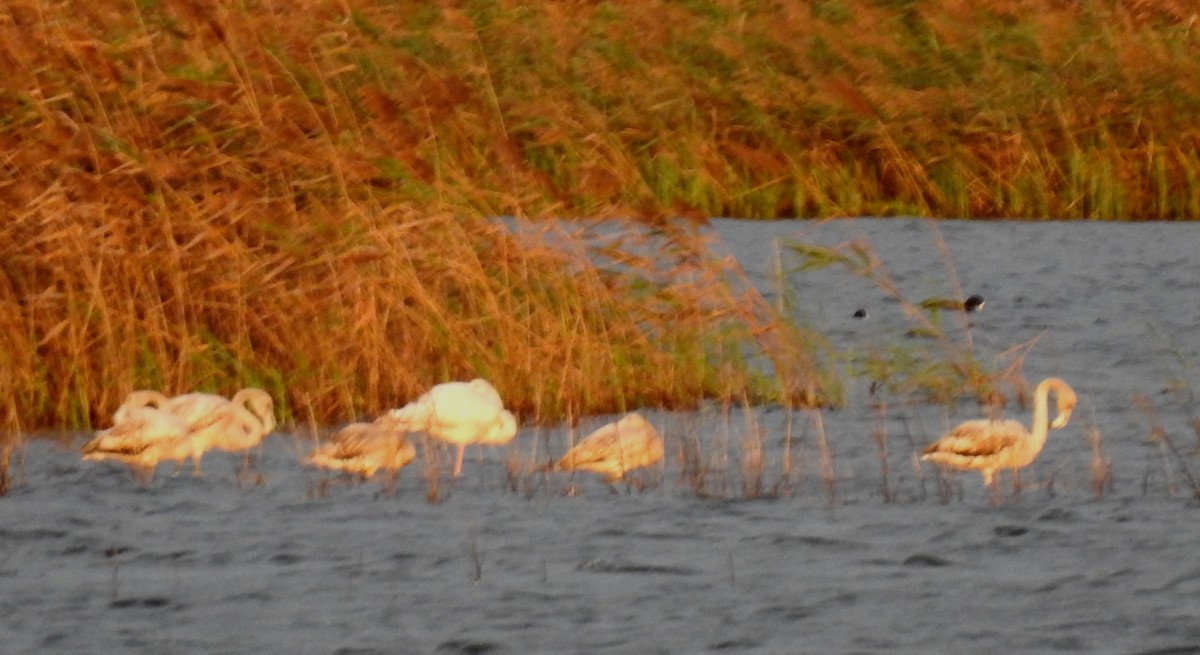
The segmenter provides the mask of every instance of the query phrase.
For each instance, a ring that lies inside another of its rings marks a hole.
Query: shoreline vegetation
[[[230,0],[12,0],[0,8],[0,118],[5,174],[0,190],[0,303],[0,428],[11,433],[105,425],[125,394],[135,389],[232,391],[254,385],[275,396],[284,421],[341,422],[403,404],[437,381],[487,377],[528,424],[641,407],[689,407],[707,399],[814,407],[838,404],[842,390],[824,342],[756,293],[736,264],[717,257],[683,219],[882,215],[1194,220],[1199,214],[1200,26],[1187,2],[1167,0],[1081,2],[824,0],[807,3],[685,2],[541,4]],[[592,247],[568,225],[535,221],[554,217],[629,218],[643,223]],[[535,227],[515,234],[497,215]]]

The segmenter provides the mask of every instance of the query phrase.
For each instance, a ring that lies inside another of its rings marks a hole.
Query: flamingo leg
[[[460,475],[465,453],[465,444],[459,444],[457,448],[457,452],[455,464],[453,471],[453,476],[456,477]]]
[[[389,469],[385,477],[385,481],[383,487],[384,495],[389,497],[394,495],[398,486],[399,474],[399,469]]]
[[[257,456],[252,454],[247,450],[243,452],[243,460],[242,465],[238,473],[239,485],[242,477],[250,477],[251,481],[254,486],[262,486],[266,483],[260,467]]]
[[[133,468],[135,476],[139,484],[143,487],[147,487],[152,483],[154,475],[154,467],[149,465],[135,465]]]
[[[983,473],[985,485],[990,488],[991,494],[992,505],[1000,505],[1001,495],[999,491],[999,486],[995,478],[995,471],[984,469]]]

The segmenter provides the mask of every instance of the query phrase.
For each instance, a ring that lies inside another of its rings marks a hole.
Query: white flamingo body
[[[187,424],[195,439],[202,447],[201,455],[212,449],[223,433],[233,427],[230,422],[231,405],[229,399],[216,394],[193,392],[172,397],[166,400],[160,407],[180,418]],[[196,472],[200,470],[200,458],[195,461]]]
[[[203,453],[214,448],[231,451],[247,450],[259,444],[274,428],[273,400],[264,390],[248,388],[238,392],[232,400],[216,394],[195,392],[169,397],[157,391],[141,390],[130,393],[114,415],[114,421],[118,426],[133,412],[141,408],[154,407],[177,417],[186,424],[197,452],[194,458],[195,473],[200,474]]]
[[[180,468],[188,458],[199,458],[200,446],[192,437],[191,431],[184,421],[171,413],[152,407],[137,407],[128,409],[123,416],[123,421],[98,433],[82,447],[83,458],[90,461],[115,460],[128,464],[144,482],[153,476],[153,471],[160,461],[175,461]]]
[[[453,475],[460,475],[466,444],[502,445],[514,439],[517,428],[515,416],[505,409],[498,393],[492,385],[482,378],[468,382],[451,382],[439,384],[405,407],[390,412],[383,418],[394,429],[406,431],[424,431],[436,439],[457,445],[457,455]]]
[[[925,449],[921,458],[949,468],[981,471],[985,484],[993,486],[996,471],[1010,468],[1016,485],[1018,471],[1032,463],[1039,455],[1045,444],[1049,429],[1058,429],[1066,426],[1077,401],[1076,394],[1062,379],[1049,378],[1040,382],[1036,389],[1031,432],[1015,420],[975,420],[964,422]],[[1052,391],[1056,396],[1058,413],[1052,423],[1049,419],[1048,398]]]
[[[339,430],[328,442],[317,447],[306,460],[311,465],[357,475],[366,480],[382,469],[393,475],[416,458],[415,447],[403,432],[379,423],[352,423]]]
[[[556,468],[566,470],[587,470],[605,475],[611,482],[623,478],[631,470],[652,465],[662,460],[664,453],[663,439],[656,429],[640,414],[630,413],[617,422],[610,423],[591,433],[566,453],[556,464]]]

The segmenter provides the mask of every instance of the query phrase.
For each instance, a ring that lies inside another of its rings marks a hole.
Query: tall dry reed
[[[17,0],[0,7],[0,59],[7,67],[0,138],[9,174],[0,194],[0,333],[7,344],[0,365],[0,421],[9,426],[82,426],[105,422],[125,393],[143,386],[171,392],[265,387],[284,414],[330,422],[398,405],[439,381],[485,376],[531,421],[555,420],[571,402],[582,412],[687,404],[707,396],[744,391],[758,399],[784,392],[800,403],[822,403],[825,392],[802,336],[779,320],[736,269],[712,257],[695,231],[664,223],[654,231],[654,252],[567,250],[515,231],[489,216],[543,214],[560,207],[523,182],[530,169],[507,131],[520,125],[501,106],[509,101],[501,79],[492,77],[473,19],[447,7],[314,1],[284,6],[183,0],[148,3]],[[776,362],[783,392],[757,379],[750,357]],[[428,62],[409,50],[425,39],[437,54]]]

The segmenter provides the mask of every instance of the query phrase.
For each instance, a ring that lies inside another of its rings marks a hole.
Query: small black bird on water
[[[946,298],[930,298],[925,300],[920,303],[921,307],[928,310],[957,310],[967,312],[972,312],[980,310],[984,307],[985,301],[981,295],[976,294],[970,296],[964,301]]]
[[[857,319],[862,319],[868,316],[867,310],[860,308],[853,313],[853,317]]]

